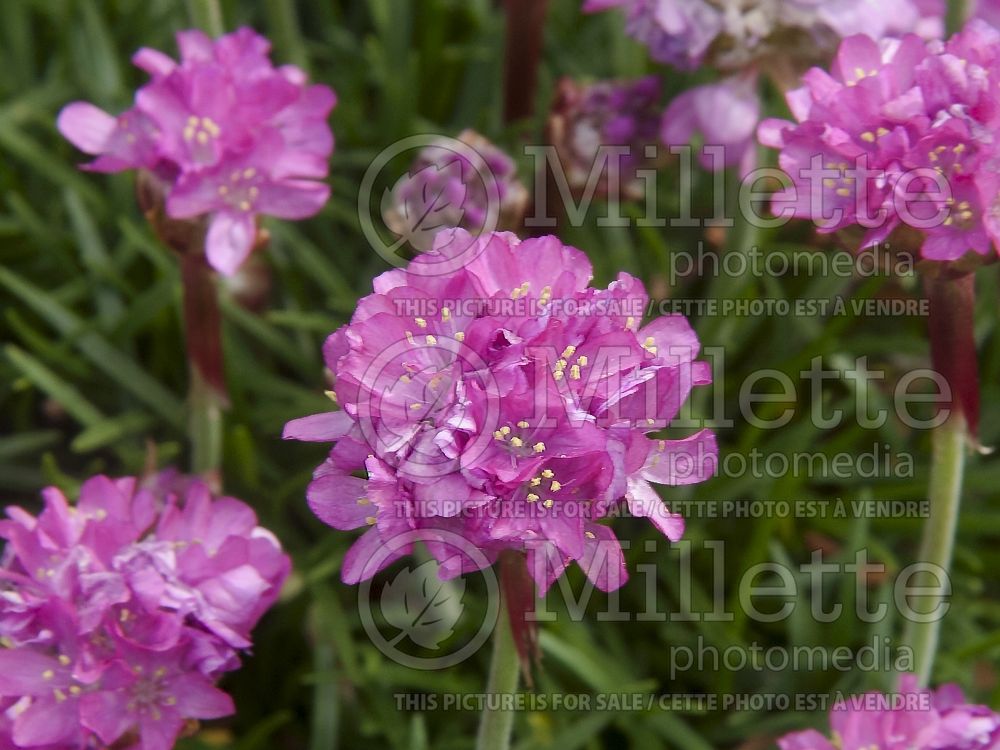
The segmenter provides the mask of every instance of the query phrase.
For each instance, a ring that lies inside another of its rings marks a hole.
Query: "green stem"
[[[948,573],[952,557],[959,513],[967,437],[966,423],[961,411],[955,409],[944,424],[936,428],[932,435],[932,459],[929,492],[930,513],[924,523],[918,561],[924,563],[932,563]],[[937,617],[929,622],[909,622],[905,641],[913,651],[917,678],[922,686],[928,685],[937,649],[942,618]],[[925,596],[922,611],[931,612],[941,605],[943,596]],[[944,583],[933,580],[936,576],[931,575],[927,581],[917,584],[936,587]]]
[[[223,17],[219,0],[187,0],[188,12],[194,27],[199,28],[211,36],[218,37],[225,33]]]
[[[514,695],[518,685],[520,666],[518,653],[513,637],[506,602],[501,595],[501,604],[497,622],[493,635],[493,643],[494,647],[486,691],[488,695],[501,696],[491,699],[495,702],[506,700],[503,696]],[[476,746],[477,750],[505,750],[509,749],[514,716],[514,712],[509,710],[491,710],[491,706],[487,703],[481,716]]]
[[[192,365],[190,369],[189,416],[188,424],[191,447],[191,463],[192,471],[201,476],[216,490],[221,490],[221,469],[223,434],[223,421],[222,416],[224,403],[219,392],[208,383],[196,366]]]

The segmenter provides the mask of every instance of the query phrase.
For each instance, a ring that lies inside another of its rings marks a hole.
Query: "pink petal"
[[[372,527],[355,542],[345,555],[342,565],[341,578],[344,583],[351,585],[370,578],[383,569],[409,552],[408,545],[400,545],[398,549],[389,552],[383,551],[384,543],[376,527]]]
[[[602,591],[608,592],[619,588],[627,581],[628,576],[621,546],[613,532],[608,526],[592,523],[587,525],[586,542],[583,554],[578,560],[578,564],[595,586]]]
[[[284,428],[282,438],[288,440],[297,440],[313,442],[333,442],[345,436],[355,423],[345,411],[334,411],[309,416],[289,421]]]
[[[260,213],[287,219],[300,219],[312,216],[322,209],[329,197],[330,191],[328,185],[308,180],[286,180],[280,183],[263,184],[255,206]]]
[[[256,231],[254,217],[247,213],[236,214],[229,212],[220,212],[213,215],[206,241],[206,252],[210,265],[224,275],[229,276],[234,274],[251,252]]]
[[[117,126],[117,119],[88,102],[74,102],[63,108],[58,117],[57,126],[61,134],[82,151],[91,154],[100,154],[106,147]]]
[[[325,523],[340,530],[349,530],[365,526],[368,518],[374,518],[376,509],[366,497],[367,481],[352,476],[341,474],[329,474],[320,477],[311,482],[307,490],[307,500],[311,510]]]
[[[181,715],[188,718],[207,719],[214,719],[230,715],[235,713],[235,707],[232,699],[228,694],[212,685],[203,678],[193,675],[186,675],[173,681],[170,688],[176,693],[177,703],[177,709]]]
[[[684,519],[679,515],[671,512],[650,484],[642,479],[629,479],[626,498],[630,512],[637,517],[646,517],[671,541],[678,541],[684,534]]]
[[[163,77],[167,75],[176,68],[176,64],[174,60],[164,53],[151,48],[143,47],[138,50],[132,57],[132,63],[138,67],[151,75]]]
[[[702,482],[715,475],[718,465],[718,448],[715,435],[707,428],[685,439],[656,441],[651,449],[641,473],[643,479],[652,482],[677,486]]]
[[[58,702],[54,697],[46,697],[35,700],[29,708],[14,721],[13,738],[15,744],[22,747],[45,746],[69,743],[79,731],[79,719],[75,701]]]

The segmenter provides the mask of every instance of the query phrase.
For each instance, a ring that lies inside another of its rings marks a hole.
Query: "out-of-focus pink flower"
[[[832,740],[814,730],[791,733],[780,739],[777,744],[781,750],[869,750],[876,747],[885,750],[992,750],[1000,745],[1000,716],[985,706],[968,704],[957,685],[946,685],[933,692],[919,689],[912,674],[901,677],[898,693],[891,694],[869,693],[847,698],[835,704],[830,713]]]
[[[942,0],[684,0],[586,0],[583,5],[584,12],[595,12],[617,7],[626,14],[626,32],[648,47],[653,58],[682,69],[693,69],[704,63],[729,71],[741,69],[768,56],[788,56],[814,60],[818,49],[827,49],[841,37],[862,33],[877,38],[914,32],[931,39],[942,36],[945,5]]]
[[[760,114],[760,103],[757,92],[757,76],[753,72],[723,79],[716,83],[694,87],[674,99],[663,114],[661,137],[669,146],[688,144],[696,133],[700,136],[704,145],[699,151],[700,162],[709,170],[735,166],[744,176],[756,167],[756,128]]]
[[[797,122],[766,120],[757,131],[763,144],[781,149],[780,164],[795,184],[775,197],[774,211],[814,220],[823,233],[860,223],[867,231],[863,246],[882,241],[896,226],[907,225],[924,233],[923,256],[936,260],[956,260],[971,250],[981,255],[990,254],[990,242],[1000,239],[997,169],[1000,159],[994,134],[1000,122],[1000,93],[992,83],[1000,73],[1000,31],[976,20],[946,43],[926,43],[915,36],[879,43],[861,35],[844,40],[830,73],[814,68],[803,77],[804,86],[787,94],[788,104]]]
[[[440,232],[433,251],[375,279],[374,294],[361,301],[351,323],[330,336],[323,350],[341,410],[292,421],[285,427],[285,438],[336,443],[325,463],[317,469],[306,497],[320,519],[338,529],[367,529],[345,557],[341,577],[350,584],[369,577],[407,551],[407,547],[386,547],[395,537],[413,530],[456,533],[480,550],[488,563],[504,549],[525,551],[538,589],[544,592],[570,561],[576,560],[600,589],[618,588],[626,577],[621,549],[610,527],[599,522],[625,504],[633,515],[647,517],[672,541],[683,533],[683,519],[666,508],[652,485],[701,482],[713,474],[718,456],[714,436],[707,429],[679,441],[655,435],[673,420],[693,387],[710,382],[710,367],[697,360],[699,341],[683,316],[663,316],[643,325],[648,299],[640,282],[624,273],[606,289],[590,288],[591,268],[586,256],[551,236],[520,241],[512,234],[495,233],[474,238],[461,229]],[[431,543],[442,576],[458,575],[483,564]]]
[[[102,172],[142,169],[153,171],[168,188],[167,214],[175,219],[209,216],[206,254],[214,268],[231,276],[254,248],[257,216],[262,213],[296,220],[315,214],[325,203],[330,190],[320,180],[326,176],[334,140],[326,119],[337,101],[331,88],[308,84],[304,72],[293,66],[274,67],[268,57],[270,42],[247,27],[213,40],[199,31],[184,31],[176,34],[181,56],[179,64],[159,51],[143,48],[134,55],[133,63],[151,75],[151,81],[136,91],[134,107],[115,117],[86,102],[71,102],[59,114],[58,127],[64,136],[83,151],[98,157],[84,168]]]
[[[422,149],[409,170],[385,196],[382,210],[387,226],[402,239],[421,252],[432,249],[433,238],[441,229],[461,227],[475,233],[519,226],[528,200],[527,190],[518,178],[516,165],[512,158],[497,146],[475,131],[465,130],[455,138],[441,138]]]
[[[629,81],[610,80],[584,84],[565,78],[560,81],[548,124],[549,141],[556,147],[570,187],[578,196],[595,189],[590,180],[596,169],[601,169],[602,180],[597,186],[597,193],[613,191],[613,186],[621,186],[627,194],[641,196],[643,187],[637,172],[640,168],[654,165],[657,159],[647,153],[647,149],[657,146],[659,135],[661,85],[657,76],[649,76]]]
[[[187,720],[216,718],[233,712],[232,699],[213,685],[223,673],[239,666],[238,650],[249,647],[251,628],[276,598],[290,564],[273,535],[258,526],[253,512],[237,499],[213,497],[201,482],[164,474],[148,486],[133,479],[92,478],[85,483],[75,506],[53,487],[42,492],[46,508],[36,517],[17,507],[7,508],[8,520],[0,521],[0,536],[8,542],[0,573],[0,643],[0,697],[3,701],[2,747],[70,748],[112,745],[128,734],[147,748],[170,750]]]

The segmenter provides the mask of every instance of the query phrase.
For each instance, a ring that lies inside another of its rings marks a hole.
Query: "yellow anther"
[[[239,206],[240,210],[245,211],[250,211],[251,207],[251,203],[246,200],[242,200],[244,201],[240,201]]]
[[[243,179],[249,179],[253,178],[256,174],[256,169],[251,167],[243,171]]]
[[[369,505],[371,501],[367,498],[366,497],[362,497],[357,499],[357,503],[360,507],[361,506]]]
[[[533,493],[529,493],[526,498],[528,502],[536,502],[540,499],[538,495]]]
[[[585,536],[590,539],[595,539],[596,537],[594,533],[590,531],[585,531]]]
[[[414,319],[417,325],[421,328],[425,328],[427,327],[427,323],[426,319],[419,317],[418,317]]]
[[[494,438],[498,440],[504,440],[505,436],[504,435],[500,430],[496,430],[493,434]]]
[[[535,487],[539,486],[541,483],[541,478],[539,477],[535,477],[530,480],[530,486]]]
[[[568,345],[563,351],[561,355],[562,359],[567,359],[573,355],[576,351],[576,347],[572,345]]]
[[[541,475],[543,478],[550,479],[554,476],[554,472],[550,469],[546,469],[541,472]]]
[[[551,483],[550,488],[552,492],[557,492],[561,490],[562,486],[560,482],[553,480]]]
[[[432,346],[437,345],[437,338],[433,335],[427,335],[425,340],[427,345]]]
[[[504,426],[500,428],[500,432],[504,435],[509,435],[511,431],[511,427],[504,425],[506,426]]]
[[[526,429],[530,426],[528,422],[524,420],[522,420],[517,423],[518,427],[522,429]]]
[[[588,366],[589,360],[586,355],[582,355],[577,359],[577,363],[582,367]]]
[[[543,505],[547,508],[551,508],[554,504],[554,500],[550,498],[544,501]]]
[[[443,321],[447,321],[451,319],[451,312],[449,308],[445,307],[441,311],[441,317]]]
[[[557,371],[564,370],[568,363],[566,359],[560,359],[556,361],[555,368]]]
[[[227,195],[229,193],[229,189],[228,186],[224,185],[220,185],[218,189],[218,193],[223,196]]]
[[[376,523],[376,518],[373,516],[370,516],[366,517],[365,521],[367,525],[375,525]]]
[[[70,658],[67,655],[63,654],[58,657],[59,664],[63,666],[67,666],[72,663]]]
[[[633,316],[629,316],[626,320],[625,327],[626,329],[630,329],[634,326],[635,320]]]
[[[564,372],[562,370],[558,370],[553,373],[554,380],[558,382],[562,380],[564,376]]]
[[[542,442],[538,442],[533,445],[532,449],[536,453],[540,453],[544,452],[545,448],[545,444]]]
[[[575,380],[579,380],[581,378],[581,374],[579,365],[574,364],[570,369],[570,375],[571,379]]]
[[[524,443],[521,438],[514,436],[516,437],[512,437],[510,441],[511,445],[517,448],[523,447]]]
[[[870,131],[866,131],[860,134],[861,139],[867,142],[871,143],[875,141],[876,137],[874,133]]]
[[[55,675],[54,670],[48,669],[42,672],[42,678],[45,680],[52,680]]]
[[[455,339],[460,342],[463,342],[465,338],[465,333],[463,332],[459,332],[455,333]]]

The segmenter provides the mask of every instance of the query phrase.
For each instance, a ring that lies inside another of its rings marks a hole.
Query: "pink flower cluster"
[[[214,685],[222,673],[239,667],[239,651],[251,647],[250,630],[275,599],[291,565],[273,535],[258,526],[253,510],[235,498],[214,498],[201,482],[163,475],[152,488],[132,479],[91,478],[83,485],[78,502],[71,505],[55,487],[43,490],[45,508],[37,517],[18,507],[7,508],[8,519],[0,522],[0,535],[7,543],[0,574],[0,747],[62,750],[101,746],[141,747],[145,750],[170,750],[189,720],[217,718],[234,712],[232,699]]]
[[[948,41],[927,43],[915,36],[877,43],[862,35],[844,40],[830,74],[815,67],[804,76],[805,86],[789,93],[786,99],[797,122],[766,120],[759,128],[760,141],[781,150],[780,165],[795,184],[775,196],[774,211],[814,220],[825,233],[858,223],[867,230],[864,247],[883,240],[897,227],[903,224],[923,231],[922,254],[928,258],[945,261],[960,258],[970,249],[985,256],[1000,237],[1000,149],[995,135],[1000,125],[1000,31],[981,21],[974,21]]]
[[[134,55],[133,62],[153,78],[136,92],[134,107],[115,117],[86,102],[74,102],[63,109],[57,122],[61,133],[81,150],[99,157],[85,168],[106,173],[138,168],[154,172],[167,186],[166,213],[174,219],[210,216],[205,249],[210,263],[223,274],[233,274],[252,250],[256,236],[256,215],[265,214],[297,220],[317,213],[326,202],[330,189],[320,181],[326,177],[334,140],[326,119],[337,101],[332,90],[325,85],[308,85],[305,72],[291,65],[274,68],[269,58],[269,41],[245,27],[214,41],[196,29],[177,33],[181,63],[156,50],[143,48]]]
[[[610,527],[598,522],[626,506],[633,515],[646,517],[672,541],[683,535],[683,519],[668,510],[652,485],[699,483],[714,473],[718,457],[714,435],[706,429],[679,441],[652,436],[673,420],[693,387],[711,382],[709,365],[697,360],[699,341],[683,316],[665,316],[641,325],[649,301],[640,281],[624,273],[605,289],[590,288],[591,267],[586,255],[550,236],[521,241],[512,234],[496,233],[474,238],[463,230],[439,232],[433,251],[375,279],[373,294],[361,300],[350,324],[335,332],[324,345],[325,361],[335,376],[335,396],[342,410],[296,420],[286,425],[285,438],[336,443],[308,489],[308,503],[321,520],[338,529],[367,529],[343,561],[343,581],[356,584],[410,550],[392,542],[416,530],[440,564],[440,576],[453,577],[492,562],[502,550],[524,551],[538,589],[543,593],[573,560],[605,591],[627,580],[621,548]],[[482,554],[478,560],[434,539],[435,532],[459,536]]]
[[[899,692],[891,694],[869,693],[847,698],[835,705],[829,715],[833,736],[831,740],[814,730],[791,733],[778,741],[781,750],[869,750],[874,747],[883,750],[994,750],[1000,747],[1000,716],[985,706],[968,704],[959,688],[954,685],[946,685],[932,692],[918,689],[913,675],[905,675],[900,681]]]

